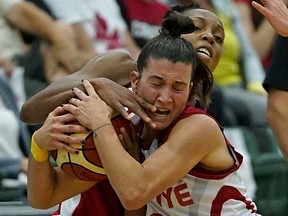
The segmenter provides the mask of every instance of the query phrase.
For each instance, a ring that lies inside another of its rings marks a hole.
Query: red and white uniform
[[[187,175],[155,198],[147,204],[147,216],[166,216],[170,215],[185,216],[189,215],[198,216],[243,216],[258,215],[256,212],[256,206],[246,195],[246,189],[237,171],[242,163],[243,157],[239,153],[235,151],[233,147],[225,137],[225,139],[228,147],[235,162],[233,167],[224,172],[214,172],[197,166],[191,169]],[[143,146],[143,152],[146,158],[154,152],[160,145],[166,141],[173,127],[178,121],[195,114],[203,114],[207,115],[205,112],[192,106],[188,106],[179,117],[175,121],[172,125],[163,131],[158,138],[154,140],[150,146]]]
[[[121,203],[109,182],[108,179],[100,181],[91,188],[84,192],[78,195],[63,202],[59,205],[59,209],[52,215],[71,216],[92,216],[96,215],[103,216],[124,216],[124,209]]]

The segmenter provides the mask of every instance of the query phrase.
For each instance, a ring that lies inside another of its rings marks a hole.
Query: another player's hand
[[[119,136],[119,139],[122,145],[127,152],[136,160],[141,163],[142,161],[143,163],[143,159],[140,146],[138,141],[139,139],[136,133],[135,128],[132,122],[131,121],[131,125],[130,125],[132,133],[132,137],[130,138],[128,134],[125,129],[126,128],[122,128],[120,129],[121,133]]]
[[[252,6],[258,10],[259,12],[263,14],[275,30],[277,33],[287,38],[288,34],[288,9],[285,4],[286,3],[287,5],[287,0],[261,0],[261,1],[263,5],[255,1],[252,1]]]
[[[41,128],[35,133],[34,137],[35,141],[40,148],[48,150],[63,149],[71,153],[76,153],[77,149],[71,147],[67,144],[83,143],[84,144],[86,143],[80,138],[69,136],[69,134],[74,133],[87,133],[87,129],[80,125],[71,123],[75,120],[74,116],[70,113],[67,113],[62,107],[58,107],[50,113]]]
[[[80,124],[87,128],[91,129],[92,131],[106,124],[111,124],[111,117],[113,113],[113,109],[109,106],[99,97],[94,88],[88,80],[83,80],[82,83],[85,89],[85,92],[77,88],[73,88],[73,93],[78,98],[71,98],[68,104],[64,104],[63,108],[67,111],[73,114],[75,118],[79,121]]]
[[[138,116],[144,121],[154,127],[154,123],[152,121],[148,116],[146,112],[146,110],[151,110],[152,112],[156,111],[156,107],[152,105],[134,93],[130,90],[124,87],[119,85],[112,81],[108,79],[103,78],[102,80],[101,78],[101,84],[97,86],[97,92],[101,99],[105,101],[109,106],[116,110],[125,118],[129,120],[130,120],[129,114],[128,114],[126,109],[124,108],[126,107],[133,112]]]

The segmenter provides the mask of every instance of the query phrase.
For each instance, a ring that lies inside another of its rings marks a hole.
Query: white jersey
[[[197,166],[192,169],[182,179],[159,195],[147,204],[147,216],[185,216],[189,215],[198,216],[252,216],[260,215],[256,213],[257,207],[246,195],[246,189],[237,170],[238,170],[242,163],[243,159],[242,155],[235,151],[227,139],[225,139],[235,162],[233,167],[224,172],[214,172]],[[161,134],[161,141],[155,139],[150,146],[146,147],[142,146],[142,150],[146,159],[148,157],[167,139],[172,128],[168,128],[165,132]],[[194,114],[207,114],[203,111],[197,108],[190,106],[188,106],[178,118],[175,122],[175,124],[180,120]]]

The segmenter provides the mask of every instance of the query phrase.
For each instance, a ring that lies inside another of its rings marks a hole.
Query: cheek
[[[193,43],[194,45],[196,41],[197,43],[197,39],[195,37],[195,33],[191,33],[193,34],[189,34],[181,35],[181,38],[183,38],[187,40],[187,41],[193,45]]]
[[[138,93],[136,94],[145,100],[150,103],[153,103],[155,100],[157,93],[154,89],[144,84],[145,85],[138,85],[137,91]]]

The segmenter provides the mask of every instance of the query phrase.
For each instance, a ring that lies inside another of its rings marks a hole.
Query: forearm
[[[28,174],[28,198],[32,207],[39,208],[44,208],[42,209],[48,208],[53,206],[50,203],[53,196],[53,192],[55,187],[56,173],[49,160],[49,155],[48,150],[40,148],[37,144],[35,140],[37,135],[34,133],[31,140],[31,154],[29,159]]]
[[[288,93],[284,91],[274,90],[273,89],[269,91],[268,98],[268,106],[267,115],[269,123],[275,135],[278,142],[280,148],[287,162],[288,162],[288,136],[287,131],[282,129],[288,127],[288,115],[287,110],[288,102]]]
[[[142,207],[157,195],[152,193],[146,196],[148,180],[143,179],[144,167],[125,151],[120,142],[112,126],[109,125],[96,130],[94,140],[99,155],[106,172],[107,176],[124,207],[131,210],[133,209],[137,209]]]
[[[61,33],[61,29],[57,28],[52,18],[48,14],[32,4],[28,2],[21,2],[16,4],[8,11],[6,15],[6,19],[13,25],[18,28],[22,30],[36,35],[42,39],[51,43],[56,43],[65,42],[65,38],[57,33]]]
[[[101,79],[95,79],[98,77],[106,77],[116,82],[121,85],[127,85],[129,82],[129,75],[131,71],[136,70],[136,65],[129,55],[123,52],[113,52],[103,55],[99,55],[95,57],[83,67],[80,71],[73,74],[67,76],[62,79],[55,82],[49,85],[48,87],[31,98],[23,105],[20,113],[20,117],[22,121],[30,124],[35,123],[40,123],[44,121],[49,112],[50,112],[55,108],[60,105],[67,102],[71,97],[75,97],[71,90],[73,87],[77,87],[83,89],[81,82],[82,79],[86,79],[90,81],[94,86],[97,91],[97,83],[101,85]]]
[[[35,208],[45,209],[49,208],[53,206],[54,205],[49,203],[51,203],[51,199],[53,195],[53,185],[55,178],[54,179],[55,172],[49,161],[50,160],[47,160],[43,162],[38,162],[34,159],[32,155],[31,156],[29,160],[28,177],[28,185],[27,189],[28,199],[31,206]]]
[[[71,90],[73,87],[78,86],[80,87],[80,79],[74,79],[75,76],[68,77],[68,76],[63,79],[63,82],[58,81],[49,85],[47,88],[33,96],[27,101],[23,105],[20,112],[20,118],[23,122],[31,124],[36,124],[44,122],[44,121],[49,113],[58,106],[64,103],[67,103],[69,99],[74,96]]]
[[[46,148],[39,147],[36,141],[39,143],[45,142],[44,134],[40,132],[41,128],[33,135],[31,145],[31,155],[29,160],[28,173],[28,198],[32,207],[36,208],[45,209],[52,207],[59,203],[84,191],[93,186],[95,182],[86,181],[82,181],[76,178],[71,177],[66,174],[59,168],[55,168],[51,165]],[[53,141],[48,142],[52,143]]]

